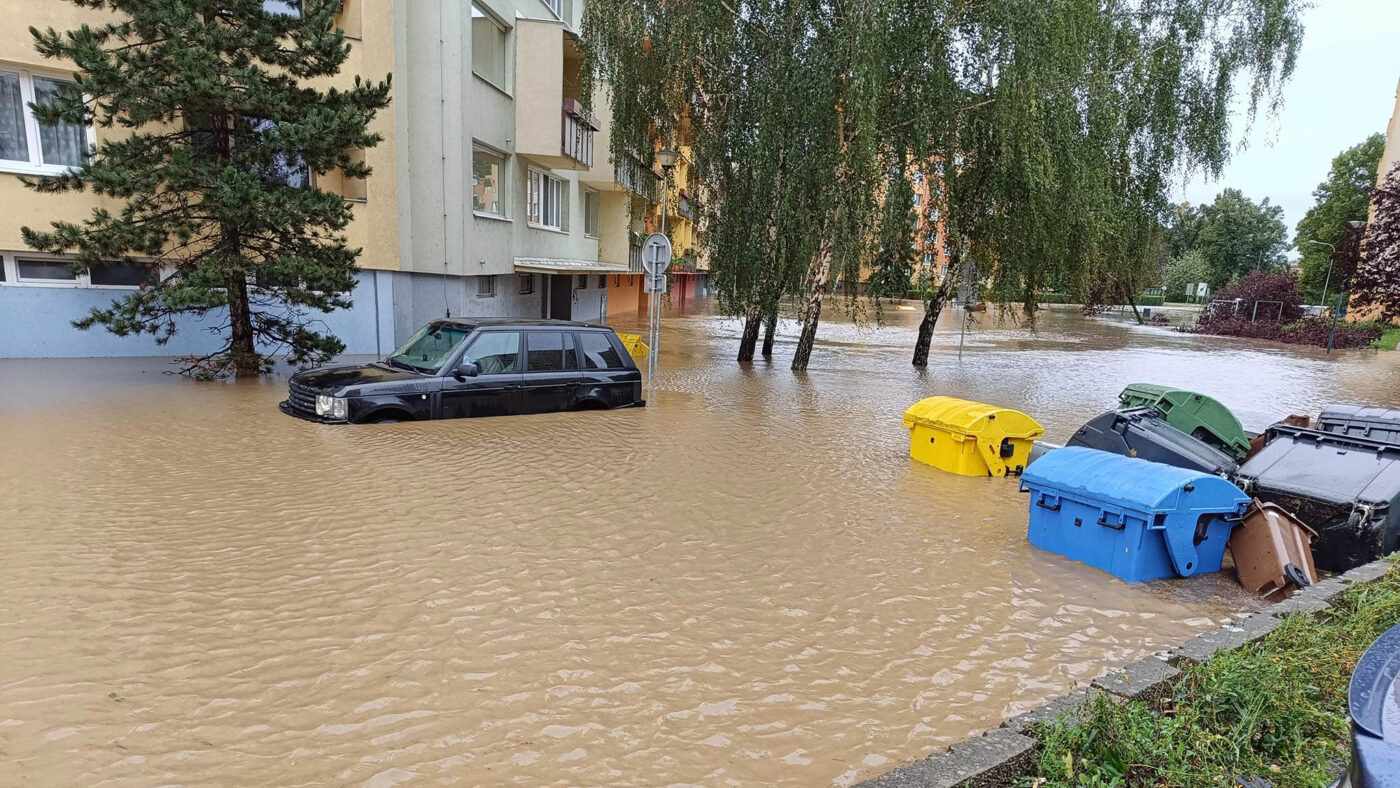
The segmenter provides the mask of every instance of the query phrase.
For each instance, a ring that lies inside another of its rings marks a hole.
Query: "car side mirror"
[[[475,377],[480,374],[480,368],[478,363],[474,362],[463,362],[456,370],[454,374],[457,378]]]

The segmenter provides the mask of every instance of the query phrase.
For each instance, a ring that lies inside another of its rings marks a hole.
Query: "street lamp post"
[[[1331,251],[1329,258],[1329,266],[1319,305],[1325,308],[1327,291],[1330,284],[1330,279],[1335,258],[1336,250],[1334,245],[1316,240],[1309,240],[1308,243],[1318,245],[1327,246]]]
[[[656,390],[654,381],[658,364],[661,308],[661,299],[653,289],[651,296],[649,321],[650,331],[650,341],[648,365],[648,385],[653,393]],[[660,230],[662,236],[666,234],[668,203],[668,188],[670,174],[681,154],[676,150],[669,147],[657,151],[656,158],[663,171],[663,179],[661,207],[662,207]],[[671,261],[667,260],[666,265],[667,269]]]

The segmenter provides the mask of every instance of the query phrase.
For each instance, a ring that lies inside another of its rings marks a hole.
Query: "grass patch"
[[[1386,328],[1380,337],[1371,343],[1371,347],[1381,350],[1396,350],[1398,344],[1400,344],[1400,326],[1391,326]]]
[[[1035,728],[1031,733],[1040,745],[1036,770],[1017,781],[1017,786],[1227,786],[1235,776],[1260,776],[1276,786],[1325,786],[1341,772],[1346,760],[1350,733],[1346,704],[1347,687],[1356,662],[1373,640],[1400,620],[1400,573],[1393,569],[1380,580],[1350,589],[1331,609],[1313,616],[1295,615],[1260,642],[1218,655],[1204,665],[1187,666],[1170,696],[1157,704],[1141,702],[1116,703],[1100,696],[1078,725],[1063,720]]]

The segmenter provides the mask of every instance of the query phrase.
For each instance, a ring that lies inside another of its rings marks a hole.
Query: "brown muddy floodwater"
[[[701,312],[668,317],[655,406],[644,410],[354,427],[318,427],[278,413],[286,382],[201,384],[161,374],[163,360],[0,361],[0,783],[46,785],[485,785],[850,784],[991,726],[1107,669],[1179,642],[1254,605],[1227,575],[1136,586],[1030,547],[1025,540],[1026,502],[1015,481],[953,477],[909,461],[901,411],[920,398],[941,392],[1029,411],[1060,442],[1087,417],[1111,407],[1122,385],[1142,379],[1205,390],[1238,409],[1249,426],[1337,400],[1400,406],[1400,355],[1244,345],[1053,312],[1038,331],[976,329],[959,361],[955,328],[943,326],[928,375],[908,368],[915,313],[895,313],[880,332],[830,320],[807,375],[786,369],[796,327],[787,322],[774,365],[735,366],[736,324]]]

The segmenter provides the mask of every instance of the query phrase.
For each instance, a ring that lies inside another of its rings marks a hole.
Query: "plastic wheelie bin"
[[[1138,407],[1104,413],[1088,422],[1071,437],[1066,445],[1086,447],[1222,476],[1230,476],[1237,468],[1237,462],[1230,456],[1168,424],[1154,408]]]
[[[1230,455],[1238,461],[1243,460],[1250,448],[1249,438],[1240,422],[1229,409],[1215,399],[1199,393],[1155,384],[1135,383],[1127,386],[1120,394],[1120,403],[1124,408],[1151,407],[1158,411],[1170,425]]]
[[[1067,447],[1046,453],[1023,472],[1020,489],[1030,492],[1028,539],[1036,546],[1102,569],[1128,581],[1141,581],[1219,571],[1230,532],[1250,504],[1250,498],[1225,479],[1213,475],[1082,447]]]
[[[1355,437],[1367,438],[1393,444],[1400,444],[1400,410],[1348,405],[1332,405],[1323,410],[1318,419],[1318,428],[1324,431]]]
[[[1396,714],[1396,701],[1400,678],[1400,624],[1384,632],[1368,648],[1357,662],[1348,687],[1348,705],[1352,734],[1351,758],[1347,771],[1332,788],[1383,788],[1400,783],[1400,715]]]
[[[1033,442],[1044,434],[1041,425],[1023,413],[1001,407],[943,396],[921,399],[904,413],[903,424],[910,432],[910,455],[914,459],[952,473],[973,476],[1002,476],[1019,473],[1027,464]]]
[[[1233,531],[1228,544],[1241,585],[1252,593],[1267,596],[1291,586],[1304,587],[1318,581],[1310,546],[1318,534],[1277,504],[1256,502],[1248,510],[1241,525]]]
[[[1312,553],[1317,569],[1339,573],[1394,551],[1400,546],[1400,446],[1364,438],[1352,437],[1325,431],[1276,424],[1268,429],[1266,445],[1239,469],[1236,480],[1240,487],[1261,500],[1277,503],[1319,533]]]

